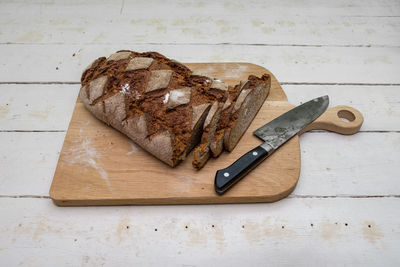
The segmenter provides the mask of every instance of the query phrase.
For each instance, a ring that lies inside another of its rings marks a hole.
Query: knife
[[[329,104],[329,97],[326,95],[309,101],[301,105],[294,108],[254,131],[253,134],[263,140],[264,143],[251,150],[242,156],[231,165],[229,167],[217,171],[215,177],[215,190],[218,194],[222,195],[236,183],[243,178],[253,169],[269,156],[277,149],[303,129],[306,126],[319,117],[327,108]]]

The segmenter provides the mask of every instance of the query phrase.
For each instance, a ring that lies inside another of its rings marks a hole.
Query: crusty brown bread
[[[256,85],[259,78],[249,79],[249,92],[243,93],[243,86],[239,85],[231,87],[221,81],[202,75],[194,73],[184,65],[155,52],[138,53],[133,51],[123,50],[106,57],[99,58],[86,68],[82,75],[81,82],[82,86],[79,94],[84,106],[99,119],[125,134],[140,146],[159,159],[173,167],[186,158],[193,148],[200,143],[194,153],[194,167],[202,168],[211,154],[216,155],[211,147],[217,135],[223,132],[222,138],[218,139],[222,150],[222,139],[227,149],[233,149],[263,103],[267,93],[264,87]],[[223,118],[225,123],[220,124]]]
[[[83,72],[81,80],[82,86],[80,92],[80,97],[87,109],[91,111],[96,117],[124,133],[146,150],[158,158],[171,166],[176,166],[192,149],[200,140],[203,128],[203,124],[211,107],[211,103],[225,101],[225,92],[223,86],[212,90],[213,80],[205,76],[191,75],[192,71],[180,63],[169,59],[155,52],[138,53],[131,51],[120,51],[107,58],[103,57],[96,60]]]

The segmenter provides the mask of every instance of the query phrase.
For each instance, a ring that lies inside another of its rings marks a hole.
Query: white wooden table
[[[0,1],[0,266],[274,266],[400,266],[400,2],[395,0],[339,1],[306,0],[298,1],[184,1],[46,1]],[[365,115],[365,121],[360,133],[349,137],[315,130],[301,137],[302,165],[299,185],[287,199],[271,204],[227,205],[88,207],[61,208],[55,206],[49,198],[49,189],[79,88],[80,73],[94,58],[112,53],[120,48],[142,51],[154,50],[183,62],[243,61],[261,65],[273,72],[281,83],[291,103],[295,104],[325,94],[331,97],[331,106],[343,104],[355,107]]]

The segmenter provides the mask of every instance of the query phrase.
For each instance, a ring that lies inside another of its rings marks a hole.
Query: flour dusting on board
[[[191,187],[192,187],[194,183],[192,178],[182,175],[176,175],[176,178],[182,182],[180,182],[174,185],[174,190],[178,191],[181,193],[188,193],[191,191]]]
[[[202,68],[198,68],[192,73],[195,75],[208,76],[212,76],[212,74],[216,72],[216,68],[214,66],[210,65],[209,65],[207,66],[206,66]]]
[[[230,69],[222,73],[224,74],[219,76],[222,80],[227,79],[233,79],[238,78],[243,76],[243,73],[247,73],[248,71],[248,66],[246,65],[240,65],[238,64],[236,68],[234,68],[230,67]]]
[[[131,151],[127,152],[126,155],[128,156],[133,154],[137,152],[139,149],[136,144],[131,141],[129,141],[130,147],[131,147]]]
[[[228,64],[224,63],[220,63],[221,66],[223,70],[222,73],[218,73],[218,77],[214,77],[219,79],[223,81],[227,79],[245,79],[248,77],[243,75],[249,72],[249,66],[244,64],[236,64],[230,63]],[[199,68],[195,71],[196,74],[210,76],[214,76],[214,74],[217,70],[214,66],[210,65],[210,66]]]
[[[90,167],[97,171],[101,177],[105,182],[109,190],[113,192],[111,184],[108,178],[108,174],[96,161],[96,159],[100,159],[101,155],[92,145],[91,147],[92,140],[86,137],[84,139],[76,141],[77,145],[64,152],[64,156],[60,159],[65,162],[71,165],[78,164],[82,165],[82,163],[86,167]]]

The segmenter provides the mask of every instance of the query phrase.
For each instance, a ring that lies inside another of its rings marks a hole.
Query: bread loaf
[[[86,108],[92,112],[96,117],[127,135],[135,142],[153,155],[171,166],[176,166],[192,149],[200,140],[203,128],[203,124],[211,107],[211,103],[218,101],[224,101],[224,92],[220,93],[221,90],[209,90],[213,82],[208,77],[192,76],[192,72],[185,66],[154,52],[139,53],[131,51],[120,51],[106,58],[102,57],[96,60],[83,72],[81,80],[82,86],[80,92],[80,97]]]
[[[149,52],[141,53],[124,50],[113,54],[107,58],[103,57],[97,59],[83,71],[81,81],[80,98],[87,109],[97,118],[125,134],[135,142],[154,156],[173,167],[186,158],[193,148],[200,143],[194,152],[193,166],[200,168],[204,165],[211,154],[217,157],[216,149],[211,149],[217,142],[222,152],[222,142],[228,150],[233,149],[263,103],[268,92],[266,88],[267,74],[264,78],[250,77],[248,83],[231,87],[221,81],[202,75],[198,75],[179,62],[169,59],[156,52]]]

